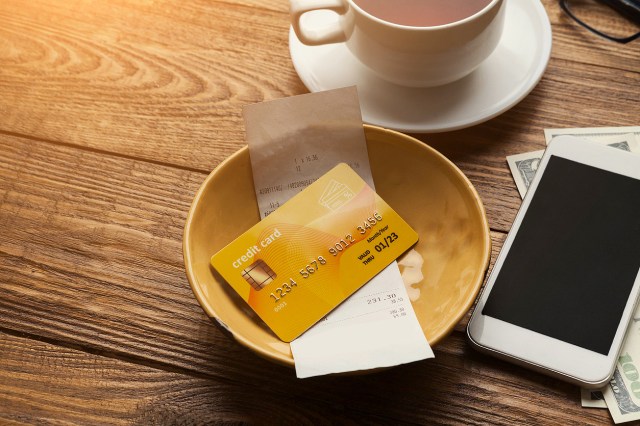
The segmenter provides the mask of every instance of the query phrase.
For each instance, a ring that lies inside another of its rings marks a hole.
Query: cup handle
[[[342,42],[346,41],[346,35],[338,20],[328,25],[318,28],[307,28],[300,24],[300,20],[303,14],[315,10],[330,10],[335,12],[339,15],[344,15],[348,9],[347,3],[342,0],[290,0],[290,10],[292,26],[297,37],[303,44],[312,46],[326,44]]]

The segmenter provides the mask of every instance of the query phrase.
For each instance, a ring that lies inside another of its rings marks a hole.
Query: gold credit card
[[[340,164],[210,258],[211,264],[253,309],[281,340],[288,342],[299,336],[418,241],[418,234],[346,164]]]

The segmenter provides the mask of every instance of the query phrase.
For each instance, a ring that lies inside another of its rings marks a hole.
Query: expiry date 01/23
[[[383,237],[382,241],[374,246],[374,247],[377,252],[381,252],[385,249],[390,247],[390,245],[398,239],[398,235],[394,232],[392,232],[392,233],[384,237]]]

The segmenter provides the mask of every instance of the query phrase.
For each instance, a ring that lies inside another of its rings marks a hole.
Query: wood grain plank
[[[306,92],[294,71],[288,55],[287,36],[288,27],[287,2],[273,0],[263,5],[258,2],[189,2],[188,6],[173,2],[89,1],[60,4],[51,0],[32,2],[27,6],[17,0],[5,0],[0,6],[3,25],[0,29],[0,101],[0,130],[48,140],[68,143],[208,171],[245,143],[241,110],[243,105]],[[486,144],[504,144],[510,153],[541,147],[542,128],[637,124],[637,119],[640,49],[636,44],[622,47],[587,35],[563,16],[554,0],[544,0],[554,26],[554,48],[550,65],[540,85],[522,102],[506,114],[461,133],[419,136],[422,140],[458,143],[460,139]],[[448,152],[466,173],[467,165],[456,157],[465,158],[468,144],[462,141],[460,148]]]
[[[165,384],[172,382],[179,386],[177,375],[97,356],[36,341],[0,333],[0,348],[2,355],[0,359],[0,418],[1,422],[12,421],[23,424],[48,423],[98,423],[125,424],[127,419],[136,416],[136,412],[156,396]]]
[[[207,172],[244,143],[240,110],[245,104],[306,92],[290,63],[287,46],[288,4],[285,0],[193,1],[74,0],[0,1],[0,200],[0,313],[6,333],[0,332],[0,423],[256,423],[435,424],[611,424],[607,411],[580,409],[577,388],[475,352],[463,340],[468,315],[436,350],[436,359],[369,375],[296,380],[291,370],[268,363],[236,344],[210,323],[191,294],[183,270],[181,252],[182,227],[191,198]],[[505,114],[471,129],[419,137],[448,156],[470,177],[484,201],[492,230],[493,262],[521,202],[506,165],[505,156],[544,147],[542,128],[553,127],[636,125],[640,76],[640,45],[618,46],[593,37],[561,15],[556,0],[543,0],[554,27],[553,56],[543,80],[529,96]]]
[[[0,159],[0,226],[4,231],[0,246],[0,276],[5,277],[0,292],[0,314],[6,317],[6,327],[70,344],[77,340],[88,346],[212,374],[221,374],[216,366],[229,356],[238,357],[245,351],[212,326],[195,300],[185,277],[181,249],[182,231],[191,199],[204,178],[204,174],[67,147],[0,136],[0,150],[4,154]],[[210,351],[213,346],[225,351]],[[494,233],[494,239],[500,239],[500,233]]]
[[[5,424],[109,424],[118,425],[143,424],[264,424],[265,414],[273,424],[299,424],[309,425],[327,422],[329,407],[316,400],[297,398],[295,404],[278,404],[275,400],[288,400],[290,396],[271,388],[269,398],[255,394],[257,390],[250,385],[211,380],[153,368],[20,337],[0,332],[0,423]],[[331,413],[332,419],[345,424],[379,424],[393,420],[374,413],[361,411],[356,406],[354,410],[337,410]]]
[[[283,19],[288,7],[286,2],[277,3],[279,11],[260,6],[259,2],[245,4],[201,2],[178,3],[169,1],[135,2],[80,1],[76,2],[25,2],[8,0],[0,3],[0,17],[3,22],[0,32],[0,115],[2,122],[0,129],[42,138],[104,149],[149,158],[159,158],[179,164],[210,168],[242,144],[241,105],[263,99],[286,96],[303,90],[288,58],[286,25]],[[210,147],[207,158],[202,158],[203,147]],[[212,159],[211,148],[219,152]]]
[[[211,347],[225,347],[233,356],[243,351],[213,327],[193,296],[185,277],[181,249],[182,231],[191,198],[204,178],[203,174],[101,155],[72,148],[2,138],[0,177],[0,226],[4,231],[0,245],[1,293],[0,310],[9,328],[68,342],[81,341],[98,348],[162,361],[215,369],[215,359],[211,359]]]
[[[0,332],[0,422],[20,424],[50,423],[59,424],[200,424],[204,423],[283,424],[424,424],[470,424],[516,425],[524,422],[540,424],[579,424],[590,425],[611,424],[606,410],[584,410],[579,407],[577,388],[523,371],[518,367],[497,361],[470,350],[459,333],[452,335],[446,351],[438,351],[436,360],[416,363],[373,374],[299,380],[290,377],[282,379],[265,369],[266,381],[258,380],[254,383],[242,383],[205,377],[196,377],[102,356]],[[553,404],[554,410],[549,410],[547,404]]]
[[[553,56],[560,59],[604,67],[607,74],[612,70],[623,72],[637,72],[640,68],[640,46],[636,44],[623,45],[603,39],[580,26],[562,11],[557,0],[543,0],[544,5],[552,25],[553,35]]]
[[[234,395],[252,393],[295,396],[295,400],[344,418],[367,418],[367,411],[377,418],[422,423],[435,419],[443,423],[516,424],[522,419],[531,419],[532,411],[554,404],[554,409],[543,412],[549,419],[562,420],[578,416],[588,424],[599,416],[582,412],[575,404],[578,389],[477,354],[464,344],[464,322],[437,349],[436,360],[357,378],[331,377],[297,381],[292,370],[269,364],[228,338],[206,318],[189,289],[182,268],[180,243],[182,226],[190,198],[204,176],[198,173],[67,147],[2,137],[0,165],[0,226],[5,231],[0,246],[0,311],[4,328],[71,348],[179,373],[186,373],[218,383],[233,383],[243,388]],[[499,248],[504,234],[493,232],[494,254]],[[227,391],[209,396],[212,405],[225,397]],[[239,402],[233,408],[244,413]],[[190,393],[184,399],[198,399]]]

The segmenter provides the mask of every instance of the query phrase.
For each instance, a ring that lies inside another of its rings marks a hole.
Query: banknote
[[[629,150],[633,152],[638,152],[640,143],[640,126],[628,126],[626,127],[605,127],[583,128],[548,129],[544,130],[546,144],[548,145],[554,136],[569,135],[579,137],[583,137],[594,141],[605,140],[610,137],[614,137],[629,133],[634,135],[634,136],[629,143],[630,145]]]
[[[527,153],[508,156],[507,161],[521,198],[523,199],[534,177],[543,154],[544,154],[544,149]],[[563,133],[573,135],[587,139],[591,141],[627,151],[632,152],[640,153],[640,137],[633,133],[626,133],[615,135],[608,134],[606,135],[596,134],[594,137],[587,134],[579,134],[578,131],[583,129],[550,129],[559,132],[556,134],[548,133],[545,129],[545,136],[550,138],[561,134],[560,131],[570,130],[575,133]],[[639,133],[640,135],[640,127],[637,127]],[[627,130],[630,128],[622,128]]]
[[[521,197],[523,199],[535,175],[544,152],[544,150],[538,150],[536,151],[508,156],[507,161],[514,180]]]
[[[627,332],[626,339],[616,366],[613,378],[610,382],[603,390],[603,394],[607,405],[615,423],[619,423],[637,420],[640,420],[640,306],[636,311],[632,322]]]

